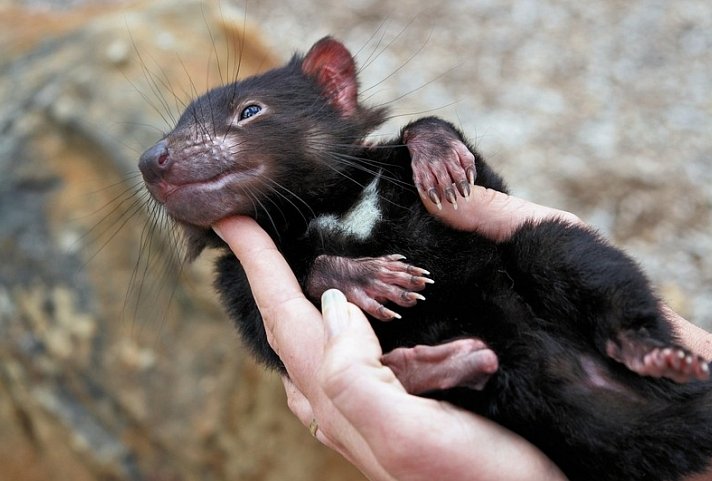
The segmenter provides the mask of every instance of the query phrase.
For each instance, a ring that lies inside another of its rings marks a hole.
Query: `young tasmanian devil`
[[[173,131],[144,153],[139,163],[149,192],[185,230],[191,259],[208,245],[226,250],[217,265],[217,287],[227,309],[249,346],[266,365],[281,369],[281,363],[267,343],[262,322],[240,264],[209,227],[221,218],[238,214],[253,216],[271,235],[314,303],[328,287],[337,287],[370,315],[389,364],[411,392],[435,396],[489,417],[526,437],[554,460],[571,480],[675,480],[705,469],[712,458],[712,390],[707,362],[679,347],[649,285],[633,261],[586,228],[555,220],[521,226],[509,240],[498,242],[447,227],[428,214],[414,185],[432,202],[456,202],[457,195],[468,196],[471,183],[503,191],[505,185],[451,124],[430,117],[408,125],[397,139],[377,144],[366,144],[365,137],[384,120],[385,110],[359,104],[354,59],[341,43],[327,37],[280,68],[210,91],[190,104]],[[483,340],[497,355],[497,364],[477,365],[468,356]],[[406,369],[405,358],[419,370]]]

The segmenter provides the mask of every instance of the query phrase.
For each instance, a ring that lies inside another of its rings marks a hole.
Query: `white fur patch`
[[[320,230],[340,233],[349,236],[354,237],[359,240],[364,240],[368,238],[373,230],[376,224],[381,218],[381,212],[379,204],[378,185],[380,176],[374,179],[370,184],[365,187],[355,204],[343,215],[339,217],[335,215],[325,215],[317,217],[313,222],[313,226]]]

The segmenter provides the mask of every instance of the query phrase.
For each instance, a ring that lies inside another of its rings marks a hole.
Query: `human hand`
[[[446,403],[408,394],[390,369],[381,364],[381,347],[364,314],[336,291],[328,291],[322,299],[323,315],[303,295],[295,277],[269,237],[252,219],[240,217],[222,220],[215,228],[241,261],[263,318],[270,345],[281,358],[289,375],[283,378],[290,408],[305,426],[312,426],[313,420],[318,420],[317,439],[340,453],[372,480],[423,480],[440,479],[463,480],[565,480],[556,466],[531,444],[489,420]]]
[[[445,203],[439,208],[421,194],[421,199],[428,212],[451,226],[459,230],[476,232],[490,239],[497,241],[507,240],[517,229],[526,222],[540,222],[546,220],[561,219],[572,224],[584,225],[580,219],[572,213],[537,204],[491,189],[476,185],[471,187],[471,193],[467,199],[458,203],[459,208],[454,208],[453,204]]]

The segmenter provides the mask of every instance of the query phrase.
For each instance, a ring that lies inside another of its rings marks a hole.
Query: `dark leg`
[[[433,281],[427,277],[428,271],[405,263],[402,255],[395,254],[374,258],[370,257],[353,259],[339,256],[322,255],[317,258],[306,282],[306,291],[313,300],[318,300],[323,292],[330,288],[336,288],[342,291],[348,300],[375,318],[385,321],[402,317],[382,304],[389,301],[403,307],[409,307],[426,298],[417,292],[422,290]]]
[[[390,368],[409,393],[418,394],[457,387],[465,387],[476,390],[482,390],[489,379],[498,369],[498,360],[496,354],[477,338],[465,338],[434,346],[427,346],[421,345],[410,348],[398,348],[382,356],[382,363]]]

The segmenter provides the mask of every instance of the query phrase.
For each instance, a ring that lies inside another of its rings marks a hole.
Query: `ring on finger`
[[[316,438],[317,432],[319,428],[317,421],[313,418],[308,427],[308,429],[311,435]]]

